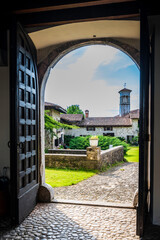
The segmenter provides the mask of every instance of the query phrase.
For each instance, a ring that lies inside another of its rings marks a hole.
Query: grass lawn
[[[139,147],[137,146],[132,146],[131,145],[130,150],[129,149],[124,157],[128,162],[139,162]]]
[[[46,183],[50,184],[53,188],[54,187],[68,186],[76,184],[81,181],[86,179],[94,175],[99,171],[97,170],[93,170],[89,171],[83,170],[76,170],[64,169],[46,168],[45,171],[46,179]]]
[[[90,177],[98,173],[100,171],[96,170],[78,170],[64,169],[46,168],[45,171],[46,179],[46,183],[50,184],[53,187],[57,187],[68,186],[76,184],[79,182],[89,178]],[[138,162],[139,160],[139,147],[131,146],[127,153],[124,157],[128,162]],[[117,166],[123,163],[122,161],[121,163],[117,163],[111,166],[109,166],[105,169],[102,171],[105,171],[111,167],[116,166]]]

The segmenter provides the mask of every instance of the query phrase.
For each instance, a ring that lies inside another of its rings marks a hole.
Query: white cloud
[[[53,69],[50,74],[48,82],[46,88],[46,100],[60,105],[65,108],[73,104],[79,104],[83,111],[87,108],[90,112],[90,116],[114,116],[118,114],[119,106],[119,96],[118,91],[120,90],[120,86],[111,86],[111,79],[109,79],[110,83],[108,84],[106,80],[101,79],[93,81],[93,77],[97,69],[101,64],[106,65],[112,62],[116,62],[118,58],[118,49],[107,46],[97,45],[93,46],[86,47],[86,51],[75,59],[75,63],[69,60],[73,56],[73,52],[67,55],[70,64],[66,67],[62,68],[63,62],[64,60],[64,66],[66,66],[66,61],[65,56],[61,61],[61,66],[57,64]]]

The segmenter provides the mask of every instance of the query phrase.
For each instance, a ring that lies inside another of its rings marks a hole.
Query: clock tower
[[[120,97],[120,102],[119,115],[122,116],[123,116],[129,113],[130,111],[130,94],[132,90],[126,88],[126,84],[124,84],[124,88],[123,89],[119,91]]]

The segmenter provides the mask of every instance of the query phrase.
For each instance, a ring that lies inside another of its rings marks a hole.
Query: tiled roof
[[[62,113],[66,113],[66,110],[60,106],[56,104],[48,102],[45,102],[45,110],[53,109],[58,111]]]
[[[140,115],[139,109],[134,110],[130,111],[131,112],[123,116],[123,118],[137,119],[139,119],[139,113]],[[118,115],[116,116],[114,117],[121,117]]]
[[[61,121],[70,122],[70,123],[77,122],[81,122],[82,121],[84,117],[83,114],[61,114],[60,117]]]
[[[133,119],[139,119],[139,113],[140,115],[139,109],[135,109],[137,110],[130,111],[130,118]]]
[[[92,117],[88,118],[85,118],[84,120],[77,124],[77,125],[82,127],[83,126],[87,127],[88,126],[102,127],[107,126],[115,126],[119,127],[124,126],[132,126],[132,122],[130,118],[120,117]]]
[[[128,127],[132,126],[132,119],[139,119],[139,109],[135,109],[137,110],[130,111],[130,113],[125,115],[126,116],[120,117],[119,115],[114,117],[95,117],[83,118],[85,117],[81,114],[61,114],[61,120],[62,122],[66,122],[71,124],[75,124],[80,127],[94,126],[95,127],[115,126],[116,127]]]
[[[128,92],[126,91],[131,92],[132,92],[132,90],[125,88],[123,88],[123,89],[119,91],[119,93],[124,91]]]

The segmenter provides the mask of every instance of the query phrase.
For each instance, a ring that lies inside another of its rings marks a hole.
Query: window
[[[124,96],[123,99],[123,103],[126,104],[128,103],[128,96]]]
[[[114,137],[114,133],[103,133],[103,136],[110,136]]]
[[[62,142],[62,138],[60,137],[58,141],[60,145]]]
[[[55,145],[57,148],[58,144],[58,139],[55,139]]]
[[[133,141],[132,140],[134,137],[134,135],[127,135],[127,142]]]
[[[104,131],[112,131],[114,129],[110,126],[108,127],[104,127]]]
[[[87,131],[95,131],[95,127],[87,127]]]

